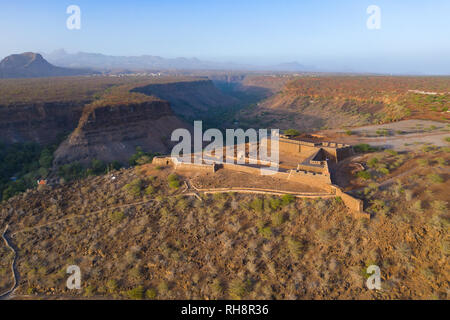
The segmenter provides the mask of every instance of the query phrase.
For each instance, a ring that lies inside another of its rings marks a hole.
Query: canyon
[[[20,142],[57,143],[57,135],[67,135],[59,147],[40,154],[15,183],[9,179],[16,174],[15,167],[3,174],[4,191],[0,209],[0,230],[8,229],[6,236],[16,251],[16,257],[6,244],[0,247],[0,294],[15,286],[10,266],[15,263],[19,281],[10,297],[18,299],[105,299],[357,299],[448,298],[448,180],[449,146],[447,113],[448,95],[426,95],[407,91],[448,92],[448,78],[307,77],[218,74],[206,78],[200,73],[194,76],[151,77],[73,77],[15,80],[0,80],[0,134],[8,145]],[[174,128],[189,128],[188,118],[203,119],[213,116],[221,126],[286,129],[280,143],[280,173],[261,177],[259,167],[252,165],[182,163],[154,153],[166,153],[171,147],[167,139]],[[78,265],[83,272],[82,290],[70,291],[66,289],[67,265]],[[383,274],[381,291],[365,290],[368,265],[378,265]],[[142,161],[129,162],[138,145],[146,150]],[[396,120],[416,117],[440,120],[433,122],[405,122]],[[415,139],[422,132],[434,137],[434,144]],[[301,133],[324,125],[335,128],[307,134]],[[111,161],[121,161],[127,168],[109,166]],[[72,175],[66,175],[65,167],[80,169]],[[305,122],[308,116],[315,116],[321,123]],[[94,159],[103,160],[105,165],[94,167]],[[36,179],[48,179],[48,183],[36,185]],[[3,163],[14,162],[15,157],[7,157]],[[372,126],[357,127],[362,122]]]
[[[26,102],[6,96],[2,99],[9,102],[0,105],[0,135],[4,144],[34,142],[44,145],[57,143],[63,139],[62,143],[55,154],[55,166],[76,161],[84,164],[96,159],[109,162],[115,160],[125,164],[139,146],[150,152],[165,153],[170,150],[170,133],[177,128],[191,128],[187,119],[224,110],[238,103],[237,99],[223,93],[215,87],[211,80],[204,78],[194,78],[176,77],[158,78],[140,77],[136,80],[131,77],[119,80],[111,80],[106,77],[90,77],[90,81],[97,81],[97,90],[76,88],[86,79],[80,78],[60,88],[56,86],[56,91],[72,90],[67,86],[73,86],[76,90],[83,91],[82,95],[78,93],[73,99],[62,99],[55,92],[51,98]],[[61,80],[51,77],[47,85],[51,87]],[[38,91],[43,89],[30,82],[29,86],[31,91]]]

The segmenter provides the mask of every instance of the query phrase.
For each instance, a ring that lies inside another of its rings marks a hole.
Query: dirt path
[[[8,228],[9,226],[7,225],[2,235],[2,239],[3,239],[7,247],[8,248],[14,253],[13,260],[11,263],[11,270],[13,277],[13,284],[11,288],[7,291],[1,294],[0,295],[0,300],[7,300],[11,299],[14,295],[14,291],[17,287],[19,282],[19,275],[16,267],[17,255],[17,250],[11,243],[11,241],[7,235]]]
[[[424,138],[428,137],[443,136],[441,137],[447,136],[450,134],[447,132],[432,132],[430,133],[422,133],[418,134],[414,133],[410,134],[399,135],[383,137],[357,137],[353,140],[356,140],[360,142],[374,142],[379,141],[383,142],[387,141],[388,142],[394,140],[415,140]]]
[[[313,193],[303,192],[287,191],[275,190],[259,188],[231,187],[223,188],[210,188],[204,189],[196,187],[190,180],[189,184],[195,191],[205,193],[203,194],[224,193],[234,192],[243,193],[253,193],[260,194],[279,195],[277,196],[289,194],[299,198],[307,198],[330,197],[336,196],[330,193],[321,192],[323,193],[316,192],[318,193],[312,192]]]

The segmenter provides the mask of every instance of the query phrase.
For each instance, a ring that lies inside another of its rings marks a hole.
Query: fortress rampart
[[[201,163],[194,163],[183,161],[182,159],[175,157],[154,157],[152,163],[158,165],[164,166],[168,165],[172,166],[177,170],[194,170],[201,171],[210,172],[214,173],[217,169],[218,165],[214,163],[209,164]]]
[[[344,203],[357,218],[366,218],[370,219],[370,214],[364,212],[363,207],[363,201],[360,199],[355,198],[352,196],[342,191],[343,190],[339,187],[334,185],[332,187],[336,196],[340,197]]]
[[[320,150],[323,150],[323,155],[327,158],[336,162],[338,162],[349,156],[353,155],[353,148],[349,145],[340,143],[330,142],[314,142],[291,139],[286,136],[281,135],[279,138],[279,148],[280,152],[284,152],[293,155],[305,154],[309,154],[314,153]]]

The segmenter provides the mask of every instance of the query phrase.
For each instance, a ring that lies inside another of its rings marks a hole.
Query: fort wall
[[[324,168],[322,167],[313,166],[306,164],[298,164],[297,169],[297,170],[308,171],[316,173],[323,174],[324,170]]]
[[[311,172],[312,166],[305,165],[305,171],[301,164],[297,170],[291,170],[288,172],[273,172],[270,176],[281,179],[314,186],[322,189],[330,194],[341,198],[344,203],[357,218],[370,218],[370,215],[363,211],[363,201],[343,192],[341,188],[332,184],[329,172],[327,161],[320,161],[314,160],[321,163],[322,167],[316,166],[317,170],[321,170],[321,172]],[[184,162],[174,157],[153,157],[153,163],[157,165],[171,165],[177,170],[194,170],[215,173],[219,168],[223,168],[260,176],[265,167],[259,167],[228,163],[222,163],[200,164]],[[353,152],[351,148],[344,148],[344,152]],[[336,153],[339,159],[340,154]]]
[[[333,188],[336,195],[337,196],[341,198],[344,203],[356,217],[361,218],[366,218],[370,219],[370,215],[369,214],[364,212],[363,209],[363,201],[360,199],[355,198],[348,194],[342,191],[343,190],[339,187],[334,185],[331,187]]]
[[[328,176],[318,173],[303,171],[301,171],[291,170],[289,174],[288,180],[311,185],[327,190],[331,193],[331,181],[330,176]]]
[[[353,155],[354,155],[354,152],[352,147],[350,146],[346,146],[348,147],[341,148],[336,150],[337,156],[337,160],[340,161],[343,159],[344,159]]]
[[[275,172],[270,174],[271,177],[292,181],[304,184],[314,185],[315,186],[328,191],[331,192],[331,181],[330,176],[325,175],[318,173],[303,171],[290,170],[288,173],[284,172]],[[226,169],[247,173],[255,175],[261,175],[261,168],[246,166],[245,165],[229,164],[224,163],[220,165],[222,167]]]
[[[299,153],[308,154],[308,155],[318,151],[320,149],[313,143],[299,141],[280,138],[279,141],[279,151],[294,155],[298,155]],[[268,145],[270,146],[270,143]]]
[[[295,140],[281,137],[279,139],[279,148],[280,152],[284,152],[290,154],[296,155],[300,153],[305,155],[309,155],[320,150],[320,149],[324,150],[325,154],[329,159],[337,162],[342,160],[347,157],[351,156],[353,154],[353,150],[351,146],[346,144],[331,142],[311,142]]]
[[[178,170],[195,170],[199,171],[210,172],[214,173],[216,170],[216,165],[214,164],[199,164],[191,163],[179,162],[179,163],[175,165],[175,169]]]
[[[164,166],[167,165],[172,165],[173,167],[174,163],[171,161],[173,160],[169,157],[159,157],[157,156],[153,158],[152,163],[156,165]]]
[[[173,166],[177,170],[198,170],[208,172],[213,172],[213,174],[216,170],[217,166],[216,164],[202,164],[186,162],[181,161],[174,157],[154,157],[152,161],[153,164],[165,166],[168,165]]]

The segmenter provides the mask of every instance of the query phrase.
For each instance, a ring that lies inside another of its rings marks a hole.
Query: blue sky
[[[0,57],[26,51],[48,52],[62,48],[70,52],[86,51],[115,55],[136,55],[147,54],[168,57],[197,57],[201,59],[259,64],[272,64],[294,61],[304,64],[339,71],[357,71],[450,74],[450,0],[340,0],[276,0],[186,0],[108,1],[60,0],[22,1],[18,0],[0,4]],[[81,8],[81,30],[67,30],[66,25],[66,8],[73,3]],[[369,16],[365,11],[370,4],[381,7],[381,30],[367,30],[366,23]]]

